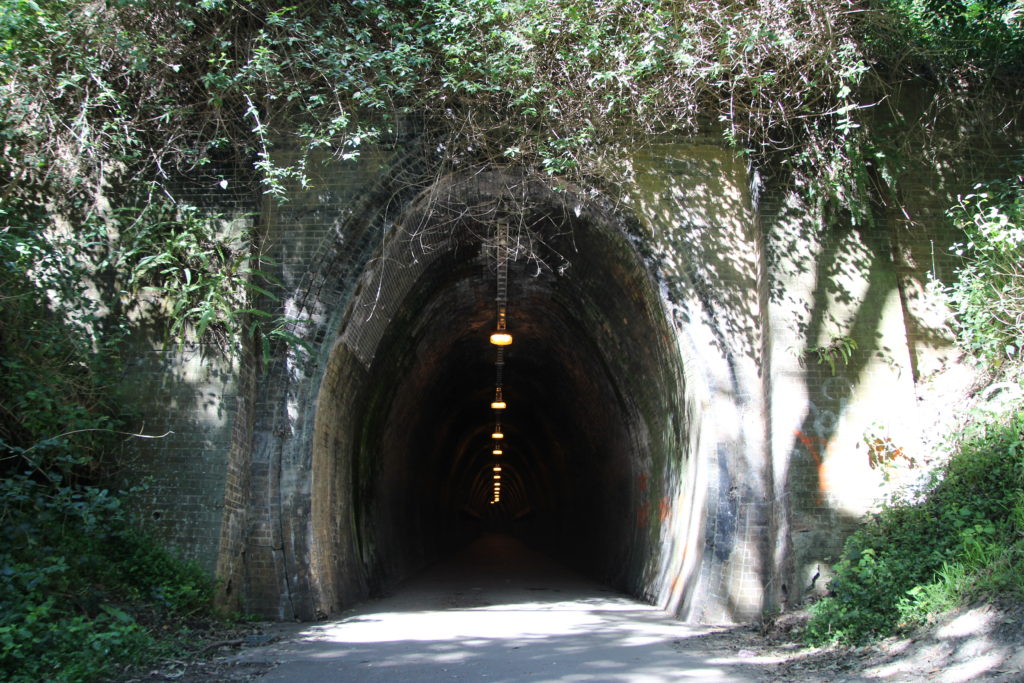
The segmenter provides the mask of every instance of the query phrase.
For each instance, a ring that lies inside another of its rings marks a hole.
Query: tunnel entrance
[[[485,532],[506,532],[599,580],[642,598],[653,599],[666,564],[664,539],[670,518],[686,509],[689,413],[679,356],[654,278],[628,238],[628,221],[609,207],[572,190],[551,188],[545,181],[498,171],[446,179],[413,201],[373,263],[336,331],[316,400],[312,466],[312,583],[323,614],[384,589]],[[516,340],[505,352],[503,391],[508,406],[500,418],[505,436],[502,456],[492,454],[495,354],[487,339],[495,321],[495,225],[504,220],[516,246],[508,267],[508,328]],[[495,463],[502,465],[502,500],[492,503],[492,473]]]

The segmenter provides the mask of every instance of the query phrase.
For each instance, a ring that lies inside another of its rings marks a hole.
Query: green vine
[[[275,3],[220,0],[196,3],[125,0],[100,7],[84,0],[68,2],[8,2],[0,15],[0,67],[10,87],[4,95],[11,128],[26,134],[24,152],[45,163],[48,172],[81,179],[105,176],[126,159],[159,169],[200,166],[229,156],[250,164],[266,191],[283,197],[288,183],[308,183],[307,154],[319,149],[352,159],[366,142],[393,135],[412,118],[422,122],[452,165],[514,160],[559,175],[583,175],[599,170],[603,148],[628,134],[636,144],[649,135],[719,126],[730,141],[753,156],[789,163],[808,184],[847,208],[861,200],[858,165],[877,162],[864,150],[870,110],[926,61],[954,81],[983,85],[1021,66],[1021,21],[1018,2],[990,8],[974,2],[963,7],[964,21],[948,9],[930,10],[914,2],[886,2],[870,11],[845,0],[785,0],[768,7],[713,0],[617,0],[607,3],[546,0],[367,0],[351,3],[316,2],[284,7]],[[964,55],[962,38],[979,26],[1000,39],[997,63],[987,42]],[[274,154],[282,141],[304,153],[284,166]]]
[[[857,348],[857,343],[853,338],[845,336],[837,336],[830,339],[828,344],[808,349],[806,354],[815,359],[818,365],[827,365],[833,377],[840,363],[844,365],[848,364],[854,352]]]
[[[1009,179],[976,186],[975,191],[961,198],[949,213],[955,224],[964,231],[964,240],[953,247],[955,252],[964,259],[957,282],[947,289],[948,298],[956,314],[954,322],[960,344],[977,357],[996,367],[1007,361],[1019,362],[1024,355],[1024,234],[1024,173]]]
[[[755,163],[783,170],[823,216],[845,212],[855,223],[870,221],[872,195],[895,196],[877,187],[892,182],[897,154],[876,144],[882,104],[911,76],[937,84],[932,108],[981,122],[971,108],[975,89],[1012,116],[1021,103],[1004,85],[1024,66],[1024,31],[1019,1],[922,3],[917,0],[880,0],[866,8],[849,0],[785,0],[765,6],[714,0],[614,0],[600,3],[565,0],[407,0],[318,1],[286,6],[264,0],[159,1],[15,0],[0,7],[0,149],[17,170],[3,178],[3,197],[45,198],[50,224],[82,227],[84,217],[99,211],[105,221],[134,205],[140,183],[156,183],[161,194],[172,197],[179,174],[218,176],[222,167],[283,201],[292,186],[309,185],[311,155],[327,152],[341,159],[356,158],[368,143],[391,140],[411,128],[428,138],[439,156],[439,171],[511,162],[572,179],[614,174],[605,156],[618,146],[636,148],[666,132],[719,131]],[[213,248],[205,262],[180,256],[190,231],[155,231],[168,239],[138,274],[157,279],[175,337],[187,328],[217,337],[244,306],[216,300],[223,283],[261,286],[241,270],[252,256]],[[133,242],[106,241],[113,260],[130,261]],[[889,138],[888,149],[911,143]]]

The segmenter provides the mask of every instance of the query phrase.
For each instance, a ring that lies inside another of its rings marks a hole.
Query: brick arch
[[[378,353],[397,348],[390,339],[397,318],[414,327],[421,324],[408,302],[432,303],[415,295],[450,268],[483,269],[480,247],[495,219],[524,222],[542,237],[540,270],[553,282],[582,282],[560,289],[559,309],[536,323],[555,321],[568,310],[582,311],[565,329],[590,329],[591,356],[579,387],[599,375],[593,390],[617,405],[624,423],[610,437],[625,454],[602,476],[623,492],[613,514],[629,520],[617,527],[600,577],[691,619],[752,614],[763,607],[766,512],[764,505],[764,462],[752,461],[746,433],[722,429],[721,411],[750,411],[752,390],[738,391],[746,406],[731,405],[716,387],[741,383],[727,350],[715,347],[716,330],[664,299],[665,291],[652,273],[654,260],[637,252],[639,221],[586,188],[557,187],[545,178],[511,168],[445,176],[426,186],[408,180],[421,177],[415,163],[399,160],[338,226],[324,235],[284,304],[286,313],[300,321],[293,331],[310,343],[311,353],[293,349],[258,376],[253,372],[252,430],[233,450],[233,466],[242,484],[234,515],[226,509],[220,575],[233,577],[247,610],[281,618],[312,618],[332,612],[381,588],[380,580],[396,581],[430,559],[428,551],[404,549],[399,556],[380,549],[358,499],[368,476],[359,469],[375,465],[352,458],[368,416],[364,403],[380,399],[367,387],[388,376]],[[479,308],[468,307],[471,324],[483,325]],[[562,349],[560,358],[573,367],[576,352]],[[746,597],[737,598],[731,586],[749,585]]]

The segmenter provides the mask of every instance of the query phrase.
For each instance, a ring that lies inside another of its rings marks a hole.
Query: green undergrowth
[[[957,314],[955,325],[961,345],[987,366],[998,367],[1006,362],[1021,364],[1024,360],[1024,157],[1016,162],[1016,173],[1008,179],[975,185],[971,193],[960,198],[958,203],[949,213],[955,224],[963,230],[965,239],[952,249],[965,260],[958,279],[947,291],[949,302]]]
[[[110,389],[118,372],[119,325],[98,320],[98,306],[85,295],[90,283],[73,261],[54,255],[68,252],[59,235],[39,230],[44,209],[37,203],[6,197],[0,199],[0,373],[0,681],[89,681],[109,679],[129,667],[174,651],[188,620],[211,614],[212,580],[203,571],[178,559],[144,531],[127,510],[122,493],[113,493],[107,483],[124,435],[117,395]]]
[[[106,679],[128,667],[174,653],[186,629],[186,619],[211,610],[212,580],[196,566],[180,561],[139,528],[125,511],[120,498],[96,487],[56,486],[19,476],[6,479],[0,486],[5,512],[0,539],[4,549],[0,552],[0,679],[15,681],[76,681]]]

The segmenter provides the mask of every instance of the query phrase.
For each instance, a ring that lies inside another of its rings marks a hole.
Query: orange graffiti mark
[[[671,512],[668,496],[663,496],[659,503],[659,521],[664,522],[670,516]]]
[[[646,474],[639,474],[638,477],[638,485],[640,492],[645,492],[648,488],[648,478]]]
[[[822,505],[824,501],[824,494],[829,488],[826,476],[825,465],[822,455],[822,450],[827,454],[831,446],[831,440],[825,440],[818,437],[805,435],[799,430],[795,430],[794,434],[811,457],[816,466],[818,478],[818,489],[816,495],[816,504]]]

